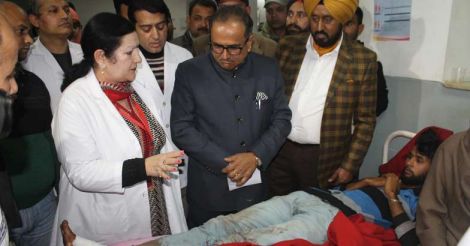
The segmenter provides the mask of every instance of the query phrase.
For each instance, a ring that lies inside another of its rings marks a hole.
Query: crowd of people
[[[329,240],[329,231],[343,215],[350,216],[361,215],[374,226],[391,229],[392,239],[404,245],[455,245],[470,225],[468,170],[470,150],[470,130],[446,138],[431,128],[418,134],[400,173],[385,173],[378,177],[358,179],[360,168],[373,137],[377,117],[386,110],[389,100],[383,69],[375,53],[357,39],[364,29],[363,13],[356,0],[265,0],[266,22],[257,28],[250,17],[251,8],[248,0],[193,0],[189,2],[185,34],[174,38],[171,12],[163,0],[114,0],[115,13],[98,13],[82,25],[78,11],[73,4],[63,0],[32,0],[27,11],[10,1],[0,1],[0,103],[1,129],[0,152],[0,245],[68,245],[211,245],[236,242],[270,245],[280,241],[301,239],[313,244],[322,244]]]

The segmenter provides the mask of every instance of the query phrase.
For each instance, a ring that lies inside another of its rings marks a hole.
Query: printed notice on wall
[[[410,40],[410,31],[411,9],[411,0],[375,0],[374,7],[374,39],[382,41],[391,40],[405,41]]]

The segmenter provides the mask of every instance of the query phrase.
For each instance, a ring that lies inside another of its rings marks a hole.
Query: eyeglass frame
[[[250,39],[250,37],[249,37],[245,39],[244,43],[240,46],[229,45],[227,46],[216,44],[215,44],[211,41],[209,41],[209,43],[211,51],[218,55],[223,54],[224,51],[227,50],[228,54],[233,55],[240,55]],[[214,50],[214,45],[221,49],[220,53]],[[231,48],[232,50],[232,51],[230,50]]]

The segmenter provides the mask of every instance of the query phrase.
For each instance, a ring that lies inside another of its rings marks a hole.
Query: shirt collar
[[[313,37],[310,33],[308,40],[306,44],[306,48],[307,52],[308,53],[315,56],[317,58],[319,58],[320,57],[318,53],[313,47]],[[339,41],[338,40],[338,44],[331,52],[324,55],[325,56],[337,55],[339,52],[340,48],[342,44],[343,39],[343,35],[341,35],[341,37]]]

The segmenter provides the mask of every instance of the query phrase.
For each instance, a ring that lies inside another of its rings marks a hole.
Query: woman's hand
[[[163,178],[167,180],[170,179],[169,172],[173,172],[177,171],[177,166],[182,163],[181,159],[184,155],[184,151],[174,151],[165,153],[152,156],[145,159],[145,167],[147,176],[158,177]]]

